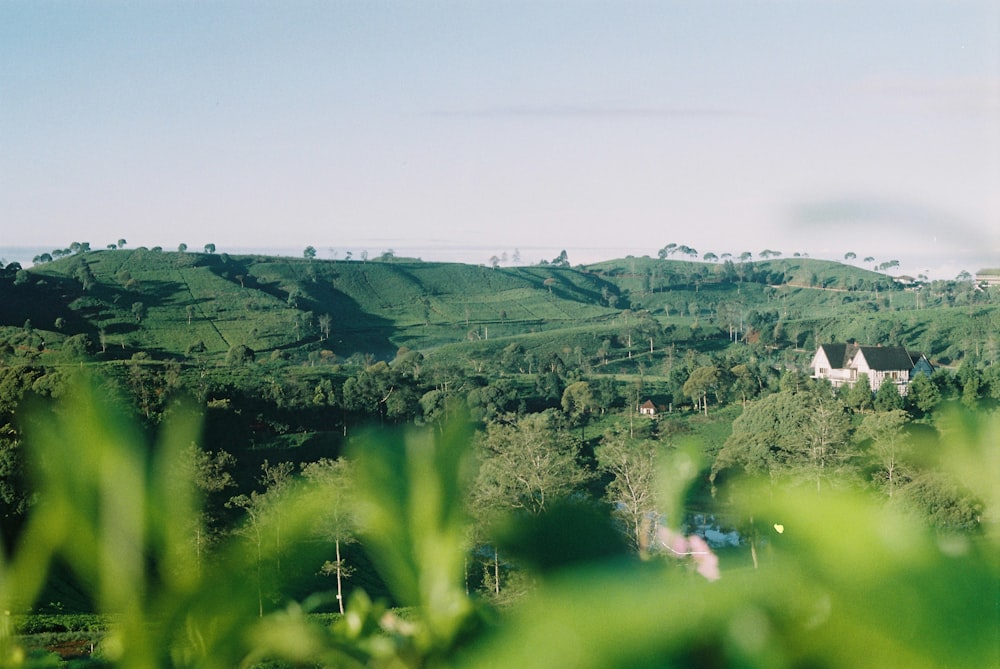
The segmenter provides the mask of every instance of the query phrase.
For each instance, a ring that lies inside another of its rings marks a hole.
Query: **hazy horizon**
[[[494,255],[501,259],[500,266],[527,266],[553,260],[565,249],[571,266],[584,265],[630,257],[657,257],[658,249],[631,247],[604,248],[523,246],[510,248],[480,247],[426,243],[403,240],[370,240],[338,247],[315,245],[317,260],[345,260],[349,251],[354,261],[361,261],[361,252],[366,251],[370,260],[388,251],[401,258],[413,258],[428,262],[452,262],[487,266]],[[890,256],[876,257],[875,263],[864,263],[863,258],[871,255],[861,248],[848,249],[838,254],[815,253],[806,249],[789,249],[773,248],[781,253],[781,258],[790,258],[799,253],[807,257],[844,263],[868,269],[881,262],[896,259],[901,263],[889,273],[895,276],[925,274],[931,279],[953,279],[963,271],[973,274],[983,269],[1000,267],[1000,262],[985,256],[970,255],[956,258],[946,258],[930,256]],[[216,243],[216,253],[302,257],[304,248],[279,245],[263,246],[230,246]],[[52,246],[0,246],[0,260],[6,263],[18,262],[27,267],[35,256],[60,248],[67,248],[69,244]],[[714,252],[718,254],[728,252],[737,257],[745,250],[750,250],[756,262],[761,250],[735,249]],[[699,261],[708,250],[700,250],[698,259],[674,255],[673,259]],[[188,252],[202,252],[205,244],[188,244]],[[177,251],[177,245],[156,244],[166,251]],[[854,251],[859,257],[847,262],[843,254]],[[91,243],[92,250],[103,250],[107,245]],[[133,249],[142,245],[127,243],[124,249]],[[515,263],[515,254],[521,258]]]
[[[494,2],[267,3],[230,0],[196,3],[59,2],[12,0],[0,4],[0,239],[4,246],[58,245],[74,239],[108,243],[125,236],[132,245],[248,247],[358,246],[370,240],[434,249],[491,249],[484,257],[513,248],[564,249],[582,263],[593,249],[634,249],[648,255],[672,241],[717,254],[770,249],[836,258],[849,251],[905,262],[913,274],[938,257],[942,267],[969,258],[1000,262],[1000,4],[993,0],[845,0],[841,2],[630,0],[569,3],[529,0]]]

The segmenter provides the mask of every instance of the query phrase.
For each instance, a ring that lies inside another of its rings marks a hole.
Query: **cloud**
[[[748,112],[730,109],[705,107],[621,107],[594,105],[542,105],[540,106],[496,106],[477,109],[455,110],[433,110],[427,115],[463,118],[549,118],[556,119],[579,118],[606,119],[656,119],[729,117],[748,116]]]
[[[858,89],[861,93],[893,99],[908,105],[916,104],[935,111],[947,111],[970,114],[989,114],[994,115],[1000,113],[1000,77],[992,76],[976,76],[941,78],[927,78],[874,75],[861,80]]]
[[[914,240],[918,238],[929,239],[957,248],[977,248],[981,250],[995,246],[995,242],[985,230],[980,229],[961,216],[948,211],[920,204],[868,197],[848,196],[801,203],[791,206],[786,218],[786,226],[790,229],[808,229],[813,235],[819,226],[841,234],[850,233],[871,237],[876,235],[881,238],[892,235],[901,242]]]
[[[901,272],[911,274],[922,272],[933,278],[952,278],[963,270],[974,272],[982,267],[995,266],[1000,255],[1000,238],[997,231],[974,225],[962,217],[948,211],[915,203],[868,197],[841,197],[800,203],[789,207],[783,221],[784,235],[792,243],[804,244],[822,257],[839,258],[844,252],[852,249],[860,254],[899,259],[902,264]]]

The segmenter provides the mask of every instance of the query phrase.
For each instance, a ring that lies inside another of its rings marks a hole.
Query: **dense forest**
[[[997,408],[1000,403],[1000,293],[964,274],[950,281],[888,276],[894,261],[827,261],[769,251],[717,256],[670,243],[654,255],[571,267],[565,255],[535,266],[437,264],[393,255],[347,260],[253,256],[123,247],[98,250],[79,244],[0,270],[0,496],[6,560],[0,593],[20,622],[5,622],[0,649],[36,666],[75,654],[98,666],[734,666],[857,666],[860,657],[892,666],[988,666],[997,660]],[[861,384],[836,390],[810,377],[809,362],[819,344],[848,341],[905,348],[926,355],[935,372],[914,377],[904,397],[889,383],[873,394]],[[564,627],[591,637],[578,648]],[[870,626],[891,615],[901,627]],[[674,603],[653,613],[655,596]]]

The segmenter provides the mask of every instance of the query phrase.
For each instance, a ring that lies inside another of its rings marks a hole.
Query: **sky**
[[[573,264],[633,255],[654,255],[668,243],[688,244],[702,254],[770,250],[836,259],[848,253],[901,262],[901,272],[943,274],[1000,265],[1000,4],[994,0],[836,0],[392,1],[207,0],[200,2],[0,0],[0,246],[63,247],[86,240],[97,249],[124,237],[130,246],[290,249],[293,254],[312,244],[322,257],[344,257],[348,250],[475,262],[518,250],[523,263],[552,258],[563,248]]]

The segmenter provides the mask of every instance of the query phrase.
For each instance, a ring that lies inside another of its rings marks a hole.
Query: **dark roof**
[[[900,346],[862,346],[860,348],[870,368],[877,371],[906,370],[911,370],[914,364],[905,348]]]
[[[912,369],[919,354],[912,358],[905,348],[900,346],[861,346],[857,344],[824,344],[819,346],[824,352],[832,368],[839,369],[848,367],[849,363],[859,352],[863,354],[870,368],[877,371],[908,370]]]
[[[857,349],[857,344],[821,344],[820,347],[826,355],[826,359],[830,361],[830,366],[836,369],[842,369],[847,366]]]
[[[823,344],[820,347],[824,352],[832,368],[844,368],[848,360],[846,353],[848,349],[848,344]]]

